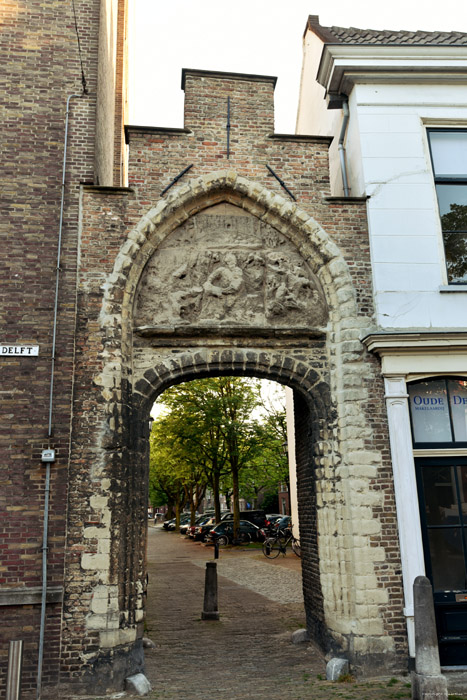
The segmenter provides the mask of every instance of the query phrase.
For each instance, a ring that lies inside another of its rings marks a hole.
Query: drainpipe
[[[52,436],[52,428],[54,385],[58,307],[58,302],[63,221],[65,193],[65,183],[67,152],[67,146],[70,104],[72,99],[81,97],[86,93],[80,94],[73,94],[68,97],[66,107],[63,165],[62,170],[61,195],[58,241],[56,273],[52,347],[51,360],[51,372],[49,396],[48,437],[49,443]],[[39,644],[37,678],[37,687],[36,698],[39,700],[41,696],[42,672],[46,610],[47,586],[47,562],[48,540],[48,521],[50,486],[50,464],[55,461],[55,451],[51,449],[42,451],[42,461],[46,467],[44,499],[44,511],[42,557],[42,584],[41,607]]]
[[[344,117],[343,119],[342,126],[339,138],[338,147],[341,168],[344,196],[348,197],[350,190],[348,185],[347,170],[344,143],[349,117],[349,112],[348,101],[344,100],[342,105]]]

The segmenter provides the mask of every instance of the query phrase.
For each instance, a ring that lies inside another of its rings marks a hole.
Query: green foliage
[[[441,216],[442,227],[444,232],[444,236],[446,259],[450,280],[458,282],[464,280],[467,274],[467,237],[458,232],[467,232],[467,206],[454,203],[450,203],[450,212]]]
[[[264,405],[261,397],[259,381],[236,377],[220,377],[196,380],[172,387],[165,392],[162,399],[165,410],[154,422],[150,438],[151,453],[150,462],[150,498],[153,505],[159,505],[165,496],[167,502],[181,505],[186,502],[196,509],[208,485],[213,491],[217,514],[219,514],[219,493],[232,492],[237,511],[240,496],[255,501],[260,492],[277,489],[278,482],[288,480],[288,469],[284,446],[286,437],[285,412]]]

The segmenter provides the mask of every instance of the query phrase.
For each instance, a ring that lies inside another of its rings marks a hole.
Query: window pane
[[[467,185],[455,184],[437,184],[436,187],[443,231],[467,231]]]
[[[429,133],[435,176],[461,176],[467,174],[467,131],[455,131],[449,132],[437,131]]]
[[[448,280],[452,284],[467,284],[467,233],[457,233],[443,233]]]
[[[467,442],[467,380],[448,380],[452,416],[454,431],[454,440],[458,442]]]
[[[454,468],[448,466],[444,467],[423,467],[422,472],[422,476],[424,491],[425,509],[427,525],[457,525],[460,523],[456,489],[454,477]]]
[[[462,532],[460,528],[448,528],[439,530],[435,529],[428,532],[431,563],[432,569],[434,590],[464,590],[466,585],[465,570],[462,543]]]
[[[448,442],[452,440],[445,380],[437,380],[428,382],[419,382],[408,386],[409,397],[414,436],[414,442]]]
[[[457,475],[459,487],[460,497],[460,508],[464,525],[467,525],[467,466],[457,466]]]

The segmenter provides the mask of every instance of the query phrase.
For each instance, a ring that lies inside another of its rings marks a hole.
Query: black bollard
[[[218,604],[217,599],[217,564],[214,562],[207,562],[206,565],[204,602],[204,608],[201,615],[201,619],[206,620],[219,620]]]
[[[214,544],[214,559],[219,559],[219,545],[216,541]]]

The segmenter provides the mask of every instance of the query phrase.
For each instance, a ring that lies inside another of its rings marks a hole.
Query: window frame
[[[445,382],[446,394],[448,398],[447,406],[452,440],[441,442],[416,442],[411,406],[409,400],[409,416],[413,450],[430,450],[435,451],[454,448],[459,449],[467,449],[467,441],[455,441],[455,431],[450,398],[449,384],[449,380],[455,380],[467,381],[467,377],[459,375],[439,375],[437,376],[432,376],[407,382],[407,385],[416,386],[417,384],[428,383],[441,380]]]
[[[464,233],[460,231],[443,230],[442,218],[440,208],[437,185],[464,185],[467,192],[467,163],[465,175],[436,175],[435,164],[432,148],[431,134],[436,133],[465,133],[467,137],[467,126],[465,127],[427,127],[426,131],[432,171],[433,180],[435,187],[435,191],[438,208],[438,216],[440,224],[444,254],[444,260],[448,286],[467,286],[467,268],[465,274],[465,279],[460,281],[450,281],[450,273],[447,262],[445,239],[445,234],[449,234]],[[467,235],[467,227],[465,232]]]

